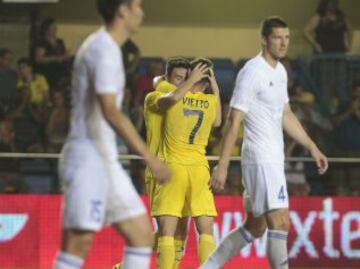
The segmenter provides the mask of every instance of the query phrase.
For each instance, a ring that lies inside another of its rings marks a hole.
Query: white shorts
[[[276,163],[265,163],[263,164],[246,164],[242,165],[242,169],[243,183],[245,188],[244,197],[244,207],[247,212],[253,213],[255,217],[257,217],[271,210],[281,208],[288,208],[289,204],[284,168],[284,165]]]
[[[95,145],[89,140],[74,141],[69,142],[64,148],[61,159],[59,163],[59,173],[64,192],[64,203],[63,226],[66,228],[75,228],[83,230],[87,230],[96,231],[108,224],[116,223],[140,215],[145,214],[146,210],[132,183],[130,178],[121,166],[117,161],[110,162],[110,161],[105,162],[99,153]]]

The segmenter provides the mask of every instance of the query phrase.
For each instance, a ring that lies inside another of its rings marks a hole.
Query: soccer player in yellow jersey
[[[180,86],[187,78],[190,67],[190,61],[182,57],[173,57],[168,60],[166,66],[166,72],[164,76],[155,77],[153,82],[155,90],[147,94],[144,101],[144,118],[146,129],[146,142],[149,149],[152,154],[157,155],[160,143],[162,141],[163,133],[162,129],[163,119],[163,112],[161,111],[150,109],[153,100],[158,98],[162,95],[166,94]],[[180,219],[175,237],[175,249],[176,253],[173,269],[177,269],[180,261],[183,255],[183,250],[187,232],[187,228],[188,218],[186,217]],[[147,192],[151,208],[153,194],[155,187],[155,179],[154,179],[150,169],[146,166],[145,175],[145,180]],[[114,265],[113,269],[123,269],[122,263]],[[158,236],[156,232],[155,237],[155,248],[156,250]],[[162,82],[159,86],[160,80]]]
[[[150,150],[153,154],[157,154],[160,143],[163,134],[162,130],[163,116],[163,112],[159,111],[155,111],[149,108],[153,99],[165,94],[174,89],[185,81],[188,75],[188,72],[190,68],[190,61],[181,57],[175,57],[168,60],[166,67],[165,79],[167,83],[163,81],[160,86],[156,88],[156,90],[151,92],[146,95],[144,103],[144,117],[146,128],[146,141]],[[181,218],[178,223],[175,235],[175,260],[172,269],[177,269],[183,256],[185,240],[186,240],[188,219],[186,211],[183,213],[185,217]],[[147,191],[151,207],[153,195],[155,188],[154,179],[150,170],[147,168],[145,171],[145,179]],[[156,232],[155,241],[155,250],[157,247],[157,241],[158,235]],[[154,84],[155,88],[162,79],[158,79]]]
[[[194,217],[197,229],[200,235],[199,242],[199,258],[202,263],[214,248],[215,244],[213,237],[213,217],[217,215],[214,203],[213,196],[209,188],[209,167],[205,154],[205,150],[212,127],[221,125],[221,111],[219,89],[211,69],[213,63],[206,59],[196,59],[191,64],[192,70],[187,80],[177,88],[166,81],[160,83],[157,88],[167,87],[172,91],[167,94],[159,95],[149,102],[149,109],[163,113],[163,135],[158,155],[168,164],[172,172],[172,177],[169,183],[162,185],[155,183],[151,207],[152,216],[156,217],[160,236],[158,243],[158,264],[160,269],[172,269],[175,255],[174,236],[179,218],[183,216],[184,207],[188,210],[190,216]],[[210,87],[213,94],[204,94],[205,90]]]

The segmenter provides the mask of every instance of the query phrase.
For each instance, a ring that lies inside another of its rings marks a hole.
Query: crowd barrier
[[[297,197],[290,199],[290,214],[291,226],[288,243],[290,268],[359,268],[360,264],[360,197]],[[52,262],[60,245],[61,229],[61,205],[62,197],[58,195],[1,195],[0,200],[0,268],[51,268]],[[110,268],[122,258],[122,251],[124,243],[111,227],[104,229],[96,235],[94,242],[85,264],[85,268]],[[220,241],[231,229],[243,222],[244,216],[242,198],[238,196],[215,196],[218,213],[215,224],[214,231],[216,242]],[[265,269],[269,268],[266,258],[266,235],[237,254],[225,268],[242,268]],[[185,255],[180,268],[197,268],[198,262],[196,251],[197,247],[197,235],[194,228],[194,224],[190,223]],[[144,204],[148,206],[147,198],[143,196]],[[153,269],[155,264],[155,256],[153,262]]]

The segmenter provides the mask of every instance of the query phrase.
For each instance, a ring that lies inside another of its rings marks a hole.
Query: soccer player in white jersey
[[[143,13],[141,6],[141,0],[96,0],[97,8],[104,21],[104,27],[95,32],[86,39],[80,48],[75,59],[72,84],[73,90],[73,105],[71,119],[71,129],[60,160],[59,171],[64,188],[63,237],[61,249],[56,258],[53,268],[60,269],[77,269],[81,268],[92,241],[94,233],[99,230],[105,225],[110,224],[123,236],[127,243],[124,256],[124,269],[149,269],[153,240],[149,221],[143,204],[129,178],[117,159],[116,134],[120,135],[135,152],[142,156],[158,181],[164,181],[170,178],[170,173],[165,164],[151,154],[131,123],[120,110],[125,84],[125,75],[120,47],[131,34],[137,31],[142,21]]]
[[[274,16],[263,21],[261,32],[261,40],[262,52],[247,62],[243,69],[238,74],[234,91],[230,104],[231,108],[227,119],[226,128],[221,143],[220,159],[213,172],[211,184],[214,189],[223,189],[226,180],[231,150],[238,136],[239,125],[244,119],[244,139],[242,149],[242,169],[243,181],[245,189],[244,200],[247,217],[244,224],[230,232],[208,259],[200,268],[205,269],[218,269],[242,249],[256,238],[261,237],[268,227],[267,246],[267,253],[271,269],[284,269],[289,268],[287,250],[287,237],[289,225],[288,197],[284,172],[284,153],[283,130],[300,144],[309,150],[317,165],[319,173],[323,174],[328,168],[327,159],[308,136],[290,108],[287,90],[287,76],[284,66],[278,61],[287,54],[289,42],[289,30],[287,24],[281,19]]]

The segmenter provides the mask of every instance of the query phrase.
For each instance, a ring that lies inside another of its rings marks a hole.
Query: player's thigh
[[[263,166],[265,177],[267,190],[268,208],[269,210],[282,209],[288,209],[289,205],[289,196],[287,191],[287,187],[285,175],[284,164],[267,164]]]
[[[146,214],[142,214],[131,218],[128,218],[122,221],[113,224],[113,226],[125,239],[128,245],[138,247],[145,246],[149,246],[153,244],[153,236],[148,216]]]
[[[111,224],[127,220],[139,216],[144,215],[146,211],[145,207],[132,182],[129,176],[119,163],[115,162],[116,163],[107,163],[106,165],[109,179],[107,201],[106,214],[106,218],[105,220],[107,224]]]
[[[72,229],[96,231],[100,229],[103,225],[105,220],[106,199],[108,184],[107,174],[103,165],[100,157],[94,148],[90,143],[84,145],[81,143],[71,148],[61,161],[60,170],[60,177],[64,190],[64,209],[63,224],[65,228]]]
[[[158,216],[157,215],[156,220],[158,227],[158,232],[160,236],[169,236],[174,237],[176,232],[178,222],[179,218],[175,216],[165,215],[161,215],[163,216]]]
[[[245,204],[246,210],[252,212],[257,217],[268,211],[279,208],[288,208],[288,197],[286,187],[286,182],[283,167],[281,164],[254,164],[252,165],[243,165],[242,167],[243,181],[248,199]],[[248,202],[248,201],[250,201],[250,207]]]
[[[216,216],[217,214],[215,204],[214,197],[209,184],[210,179],[210,175],[209,168],[204,165],[199,166],[186,166],[189,175],[190,185],[187,190],[186,199],[192,215],[193,217],[204,216]]]
[[[172,173],[170,181],[162,184],[155,183],[155,188],[153,194],[152,201],[151,214],[156,217],[161,216],[174,216],[179,218],[182,217],[183,210],[185,201],[185,197],[186,191],[188,187],[188,178],[187,171],[181,165],[170,163],[168,165]]]

